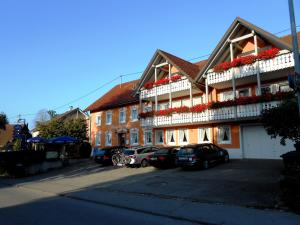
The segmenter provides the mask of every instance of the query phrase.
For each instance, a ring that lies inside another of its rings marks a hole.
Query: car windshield
[[[181,148],[178,153],[179,154],[193,154],[195,150],[194,148]]]
[[[125,150],[124,153],[126,155],[134,155],[135,153],[135,151],[133,150]]]

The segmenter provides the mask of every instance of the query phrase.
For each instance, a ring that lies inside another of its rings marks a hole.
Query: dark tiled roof
[[[140,80],[136,80],[125,83],[121,85],[119,84],[114,87],[109,91],[84,110],[85,111],[95,111],[109,109],[123,106],[139,102],[139,100],[138,96],[133,96],[134,89],[137,84]]]
[[[162,54],[163,55],[171,61],[174,65],[175,66],[183,72],[188,76],[194,80],[199,71],[199,67],[196,65],[192,63],[180,58],[169,53],[165,52],[161,50],[160,51]]]

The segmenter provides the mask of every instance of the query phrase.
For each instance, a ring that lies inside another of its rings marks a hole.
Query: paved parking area
[[[169,199],[181,199],[194,202],[226,204],[260,208],[274,208],[278,201],[280,172],[283,168],[281,160],[233,160],[227,164],[221,164],[207,170],[202,170],[184,171],[179,168],[163,170],[159,170],[152,167],[142,168],[126,168],[102,167],[91,161],[60,170],[27,178],[14,180],[8,179],[3,181],[13,184],[19,183],[25,185],[38,184],[44,186],[57,188],[58,183],[64,187],[66,191],[86,188],[100,191],[105,189],[107,191],[150,196]]]
[[[179,168],[166,170],[159,170],[152,168],[140,168],[136,169],[128,168],[123,168],[117,171],[124,175],[133,172],[139,172],[134,175],[126,176],[126,178],[121,177],[115,181],[109,181],[97,185],[97,188],[108,188],[112,190],[137,193],[149,195],[159,196],[163,198],[172,198],[187,199],[196,202],[221,203],[262,208],[272,208],[277,204],[279,191],[279,183],[280,171],[283,169],[281,160],[233,160],[228,164],[221,164],[207,170],[184,171]]]

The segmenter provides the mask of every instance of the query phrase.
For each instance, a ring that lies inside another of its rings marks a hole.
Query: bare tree
[[[44,123],[50,120],[51,119],[51,115],[49,114],[48,110],[44,109],[42,109],[38,111],[34,121],[35,121],[35,124],[42,123]]]

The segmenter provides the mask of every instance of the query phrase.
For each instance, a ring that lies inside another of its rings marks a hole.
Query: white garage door
[[[293,144],[291,141],[287,141],[285,147],[280,144],[280,138],[272,139],[270,137],[262,126],[245,126],[242,128],[243,136],[243,145],[244,157],[246,158],[269,159],[280,159],[280,155],[294,149]]]

